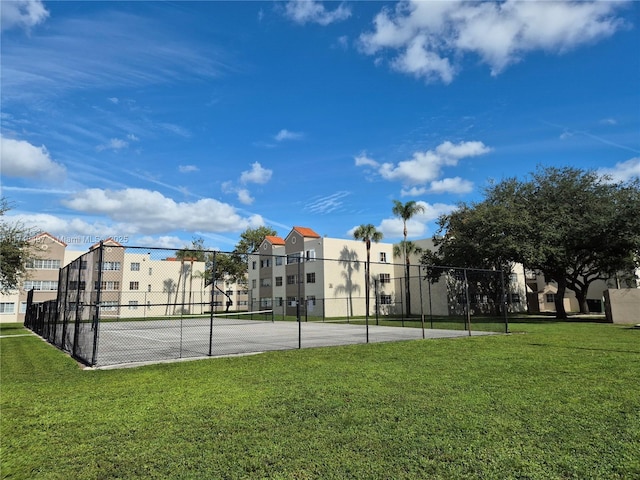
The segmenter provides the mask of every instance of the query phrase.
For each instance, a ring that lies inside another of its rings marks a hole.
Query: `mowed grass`
[[[537,323],[512,323],[510,335],[334,347],[159,365],[119,370],[83,371],[69,358],[36,337],[1,338],[1,401],[2,477],[14,479],[104,479],[115,478],[209,479],[262,478],[285,479],[410,479],[441,478],[620,479],[640,478],[640,331],[619,325],[541,321]],[[20,328],[3,326],[3,333],[20,333]]]

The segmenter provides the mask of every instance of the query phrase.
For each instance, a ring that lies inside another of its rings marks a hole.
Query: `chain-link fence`
[[[300,255],[241,255],[217,251],[131,247],[102,243],[60,270],[58,301],[45,305],[28,303],[26,326],[86,364],[98,366],[320,346],[508,331],[508,292],[502,272],[377,262],[367,263],[355,257],[335,259],[307,258]]]

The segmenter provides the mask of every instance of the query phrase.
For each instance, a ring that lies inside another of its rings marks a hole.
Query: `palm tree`
[[[369,301],[370,279],[370,250],[372,241],[376,243],[382,240],[383,234],[376,230],[375,226],[371,224],[363,224],[356,228],[353,235],[356,240],[361,240],[365,242],[366,248],[365,281],[365,298],[366,318],[368,322],[369,310]]]
[[[403,235],[404,239],[402,243],[403,247],[407,247],[407,221],[419,213],[424,213],[425,207],[415,201],[410,201],[404,204],[397,200],[393,200],[394,205],[392,209],[392,213],[403,220]],[[406,308],[407,316],[411,316],[410,278],[409,263],[407,250],[405,248],[403,253],[406,266],[405,276],[406,304]]]
[[[401,257],[404,255],[406,263],[406,271],[408,272],[410,268],[410,255],[420,255],[424,250],[412,241],[404,241],[404,240],[397,244],[394,244],[393,249],[393,257]],[[407,302],[410,302],[409,287],[408,275],[406,278],[407,292]],[[410,305],[411,304],[407,303],[407,315],[411,314],[410,313]]]

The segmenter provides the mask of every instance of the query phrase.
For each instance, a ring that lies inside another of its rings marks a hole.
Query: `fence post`
[[[422,337],[424,340],[425,336],[425,326],[423,298],[422,281],[421,265],[418,265],[418,278],[419,282],[420,302],[420,313],[421,319]]]
[[[103,254],[103,241],[100,242],[98,257],[98,263],[99,267],[98,272],[98,287],[96,297],[96,304],[92,326],[94,333],[92,356],[91,366],[95,365],[97,361],[98,347],[98,334],[100,314],[101,293]],[[81,266],[80,262],[78,272],[78,283],[80,286]]]
[[[430,322],[430,328],[433,329],[433,321],[432,302],[431,283],[431,279],[429,275],[430,273],[430,269],[431,268],[427,267],[427,275],[429,302]]]
[[[211,276],[211,284],[210,307],[210,325],[209,346],[209,350],[208,355],[211,356],[212,354],[213,330],[213,314],[215,298],[215,287],[216,277],[215,279],[216,271],[216,251],[213,251],[212,265]]]
[[[300,307],[301,285],[301,263],[302,257],[298,257],[297,270],[297,295],[296,310],[296,314],[298,325],[298,348],[301,349],[302,332],[301,327]]]
[[[465,268],[463,269],[464,277],[464,282],[466,302],[467,323],[467,327],[469,334],[470,337],[471,335],[471,323],[470,304],[469,293],[467,273],[467,269]]]
[[[505,291],[504,272],[505,271],[501,270],[501,284],[503,303],[503,312],[505,324],[505,333],[510,333],[509,330],[508,316],[507,307],[508,307],[507,302],[507,296]]]

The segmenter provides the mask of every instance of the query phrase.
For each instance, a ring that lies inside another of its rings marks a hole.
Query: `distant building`
[[[25,277],[18,289],[0,296],[0,322],[23,322],[27,304],[28,290],[34,290],[34,303],[57,299],[58,290],[96,291],[100,287],[100,318],[142,318],[154,316],[189,314],[201,314],[211,310],[211,286],[205,286],[205,263],[187,258],[182,262],[174,257],[158,259],[153,257],[158,254],[138,249],[128,249],[112,239],[105,239],[101,269],[96,265],[88,265],[86,260],[79,259],[78,273],[66,279],[67,285],[59,285],[60,268],[68,265],[86,252],[65,249],[67,244],[47,233],[43,233],[29,240],[33,248],[34,258],[27,263]],[[233,282],[226,279],[221,279],[216,282],[213,298],[214,312],[223,312],[228,308],[235,310],[248,310],[248,289],[245,281]],[[100,244],[96,243],[90,247],[89,251],[99,248]],[[88,289],[87,281],[92,282]]]

